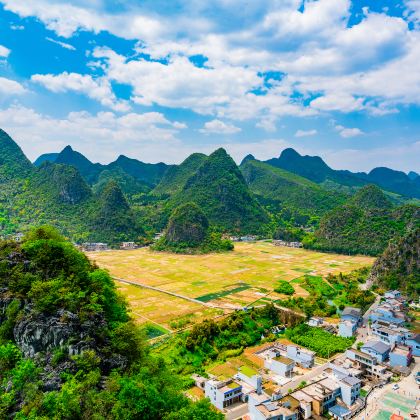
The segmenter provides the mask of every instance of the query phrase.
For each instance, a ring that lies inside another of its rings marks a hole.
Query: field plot
[[[291,281],[307,274],[314,276],[325,276],[329,273],[347,272],[373,263],[373,258],[362,256],[348,256],[322,253],[300,249],[273,246],[269,241],[255,243],[237,243],[232,253],[200,255],[178,255],[154,252],[146,248],[130,251],[110,251],[88,254],[101,267],[108,269],[113,276],[193,298],[206,304],[228,308],[244,306],[260,299],[262,303],[285,296],[272,292],[279,280]],[[192,317],[194,322],[205,317],[213,317],[212,309],[198,303],[188,301],[158,292],[121,284],[121,290],[129,299],[134,314],[139,314],[143,321],[150,320],[171,329],[170,322],[187,320]],[[294,282],[295,296],[307,296],[308,292],[297,282]]]

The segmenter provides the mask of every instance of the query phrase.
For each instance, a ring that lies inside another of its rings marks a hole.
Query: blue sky
[[[278,0],[256,2],[248,0],[151,0],[135,1],[79,0],[68,2],[53,0],[0,0],[0,126],[10,133],[32,160],[42,153],[57,151],[70,144],[94,161],[108,162],[123,154],[150,162],[179,162],[194,151],[208,153],[222,145],[238,161],[249,152],[261,159],[277,156],[286,147],[293,147],[302,153],[321,155],[332,167],[367,171],[378,165],[420,172],[420,1]]]

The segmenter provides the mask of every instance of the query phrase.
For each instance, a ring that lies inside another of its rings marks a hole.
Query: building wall
[[[401,366],[407,367],[409,363],[409,361],[406,355],[403,355],[390,352],[390,364],[392,367]]]
[[[287,356],[303,366],[308,368],[313,366],[314,364],[314,356],[311,354],[306,353],[305,351],[301,351],[298,347],[292,345],[288,345],[290,346],[287,346]]]
[[[389,355],[389,351],[386,352],[382,354],[375,351],[372,349],[363,347],[362,346],[361,351],[370,355],[373,357],[375,357],[378,362],[382,362],[386,360],[387,359]]]
[[[340,322],[339,324],[339,328],[338,335],[342,337],[351,337],[354,335],[356,328],[355,324],[348,325],[350,324]]]
[[[413,356],[419,357],[420,355],[420,344],[418,343],[414,340],[408,340],[407,339],[406,344],[412,348],[412,352]]]

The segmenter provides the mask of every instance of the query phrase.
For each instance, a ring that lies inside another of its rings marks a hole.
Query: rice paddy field
[[[294,281],[295,296],[308,296],[308,292],[295,280],[306,274],[325,277],[329,273],[348,272],[373,263],[373,258],[364,256],[349,256],[316,252],[308,250],[275,246],[270,242],[258,242],[254,243],[236,243],[234,251],[229,253],[198,255],[181,255],[152,251],[148,248],[126,251],[109,251],[90,253],[89,257],[101,267],[107,269],[114,277],[158,289],[152,290],[125,283],[117,282],[121,291],[129,300],[133,314],[140,323],[153,322],[170,331],[186,327],[205,318],[211,318],[222,315],[226,311],[256,303],[263,303],[285,297],[274,292],[279,280]],[[172,293],[197,300],[190,301],[163,292]]]

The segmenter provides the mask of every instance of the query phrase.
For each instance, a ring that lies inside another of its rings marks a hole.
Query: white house
[[[242,391],[242,386],[236,382],[232,380],[222,381],[212,380],[208,380],[205,385],[205,395],[215,407],[221,410],[232,405],[237,402],[241,401]]]

